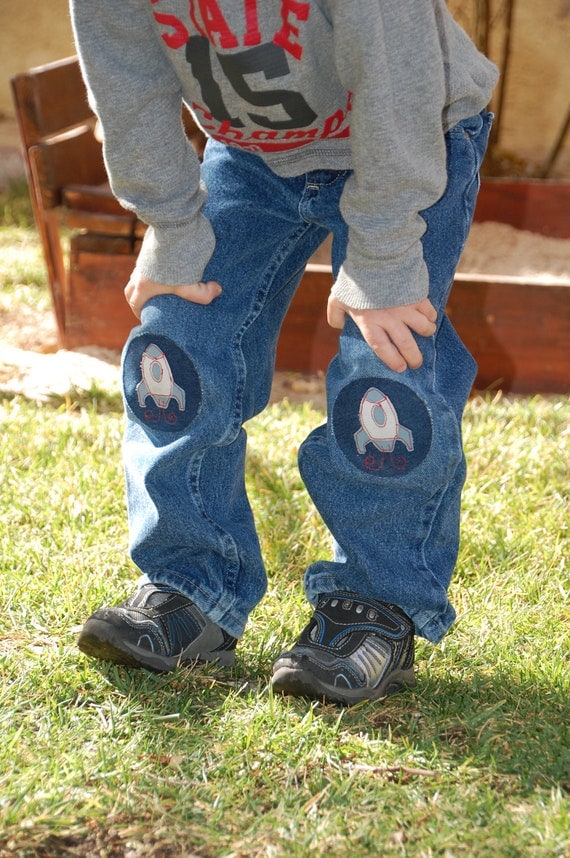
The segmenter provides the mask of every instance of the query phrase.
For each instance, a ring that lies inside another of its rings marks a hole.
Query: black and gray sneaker
[[[224,666],[234,666],[237,640],[207,618],[192,601],[177,591],[166,586],[146,583],[131,597],[115,607],[105,607],[98,610],[86,621],[78,639],[78,646],[85,654],[104,660],[158,672],[167,672],[182,664],[215,661]]]
[[[383,698],[404,688],[414,686],[414,626],[409,617],[398,607],[380,602],[348,592],[336,592],[322,596],[310,621],[291,650],[281,654],[273,665],[273,689],[280,693],[329,701],[349,705],[362,701]]]

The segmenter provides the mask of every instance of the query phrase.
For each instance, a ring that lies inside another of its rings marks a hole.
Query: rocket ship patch
[[[433,432],[431,416],[426,405],[417,394],[404,384],[386,379],[364,378],[351,383],[341,390],[334,404],[332,412],[332,428],[334,436],[344,456],[361,471],[369,475],[383,478],[403,476],[416,468],[426,457],[431,447]]]
[[[170,366],[164,353],[156,344],[150,343],[142,354],[141,367],[142,379],[136,387],[138,401],[141,407],[145,407],[148,396],[152,397],[158,408],[166,409],[173,397],[176,402],[180,411],[185,411],[185,392],[174,380]]]
[[[189,356],[173,341],[161,336],[140,335],[133,338],[126,347],[123,365],[123,378],[125,399],[132,415],[146,427],[165,432],[181,432],[192,422],[201,405],[201,388],[197,372]]]
[[[367,445],[371,441],[380,452],[392,452],[397,441],[401,441],[410,453],[414,448],[412,431],[398,423],[398,417],[395,407],[389,398],[381,391],[373,387],[368,390],[361,401],[359,416],[361,427],[354,435],[358,453],[365,453]]]

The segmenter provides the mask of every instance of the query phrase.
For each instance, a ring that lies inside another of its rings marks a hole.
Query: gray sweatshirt
[[[106,163],[114,194],[149,225],[136,267],[146,278],[175,285],[200,281],[215,244],[212,228],[202,212],[206,191],[200,180],[199,162],[181,127],[181,105],[184,101],[208,136],[258,155],[279,176],[290,177],[315,169],[353,169],[341,197],[341,212],[350,230],[347,255],[332,291],[346,305],[362,310],[418,302],[428,294],[428,278],[420,240],[426,226],[419,213],[440,199],[446,184],[445,132],[462,119],[478,113],[487,105],[498,73],[453,20],[443,0],[97,0],[70,0],[75,36],[92,107],[102,122]]]

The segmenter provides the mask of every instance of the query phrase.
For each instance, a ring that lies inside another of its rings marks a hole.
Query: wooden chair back
[[[60,339],[65,340],[65,294],[67,275],[61,236],[61,224],[90,235],[90,244],[94,243],[93,235],[112,238],[115,251],[132,252],[136,223],[136,216],[124,210],[113,196],[108,185],[100,141],[95,136],[96,119],[88,104],[86,91],[77,58],[71,57],[34,68],[12,77],[11,84],[34,215],[42,244]],[[116,237],[123,237],[122,245],[117,244]]]

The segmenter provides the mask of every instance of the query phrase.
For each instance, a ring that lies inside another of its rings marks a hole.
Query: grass
[[[123,419],[118,402],[95,390],[87,398],[40,406],[18,397],[0,397],[0,681],[0,858],[57,858],[71,856],[183,858],[301,858],[305,856],[514,856],[570,856],[569,802],[570,770],[568,509],[570,446],[570,403],[567,397],[473,398],[467,409],[464,437],[471,471],[463,506],[463,543],[451,595],[460,615],[454,629],[438,647],[418,642],[418,689],[385,700],[348,709],[273,697],[268,682],[274,656],[294,639],[309,615],[300,584],[304,567],[317,556],[328,556],[328,537],[295,471],[295,451],[309,428],[324,417],[309,407],[278,403],[249,424],[248,487],[269,572],[269,593],[253,615],[239,647],[238,665],[229,673],[210,666],[160,676],[88,661],[74,646],[78,628],[90,610],[126,595],[136,574],[126,557],[127,538],[120,450]],[[0,234],[19,246],[22,283],[35,282],[34,236],[27,226],[9,225]],[[26,303],[31,293],[13,284],[1,290]],[[29,287],[44,301],[44,284]]]

